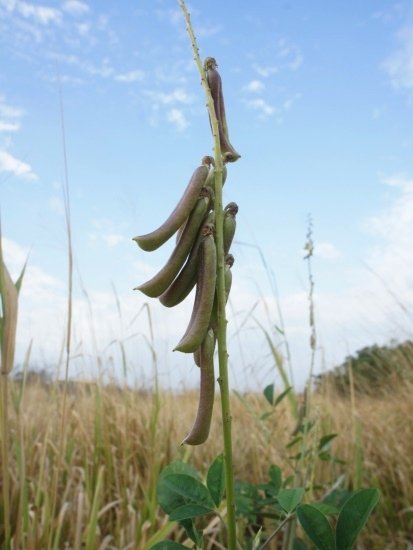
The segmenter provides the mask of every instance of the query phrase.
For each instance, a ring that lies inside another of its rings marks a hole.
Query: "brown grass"
[[[144,549],[151,537],[168,524],[155,503],[156,478],[161,468],[171,460],[184,457],[203,473],[216,455],[222,451],[219,403],[217,398],[210,437],[205,446],[181,448],[180,443],[190,428],[196,412],[198,392],[188,392],[181,395],[166,393],[160,395],[160,411],[155,430],[150,427],[154,412],[154,397],[146,393],[113,387],[81,386],[69,393],[64,458],[59,479],[57,518],[50,518],[51,483],[57,463],[61,408],[61,389],[52,385],[28,384],[19,409],[11,407],[10,432],[12,530],[15,548],[129,548]],[[313,398],[319,434],[338,432],[332,448],[333,454],[347,461],[346,465],[317,464],[317,481],[329,482],[345,472],[345,484],[350,488],[378,486],[382,493],[382,500],[363,534],[363,548],[404,549],[413,530],[413,462],[412,385],[399,385],[382,398],[358,397],[352,407],[351,401],[326,393]],[[263,421],[258,418],[268,408],[262,395],[250,394],[242,402],[234,396],[232,402],[235,477],[257,483],[264,481],[270,464],[280,465],[286,477],[291,471],[286,448],[293,426],[286,400],[279,406],[278,413]],[[16,381],[11,395],[16,395],[18,385]],[[93,515],[93,501],[97,507],[97,517]]]

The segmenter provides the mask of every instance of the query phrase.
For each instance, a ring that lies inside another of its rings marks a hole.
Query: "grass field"
[[[162,467],[176,458],[187,460],[204,473],[212,460],[222,449],[218,398],[216,403],[210,438],[205,445],[193,448],[179,446],[194,420],[198,397],[196,392],[150,394],[109,385],[75,384],[68,388],[67,415],[62,427],[62,385],[27,380],[26,384],[11,381],[8,440],[11,494],[11,530],[13,534],[13,547],[34,550],[46,548],[147,549],[156,540],[172,535],[182,542],[186,540],[179,528],[167,520],[156,504],[156,480]],[[319,434],[338,433],[332,444],[332,452],[347,464],[318,461],[315,474],[318,483],[337,481],[344,487],[354,488],[372,486],[380,488],[382,499],[363,533],[360,549],[404,549],[413,543],[413,462],[412,385],[398,383],[379,398],[358,396],[353,400],[338,397],[327,388],[312,398]],[[259,418],[269,407],[261,394],[249,394],[241,397],[232,396],[235,478],[258,483],[265,480],[270,464],[280,465],[287,476],[291,469],[287,444],[295,426],[285,399],[275,414],[263,420]],[[212,519],[207,530],[210,534],[208,548],[220,548],[217,520]]]

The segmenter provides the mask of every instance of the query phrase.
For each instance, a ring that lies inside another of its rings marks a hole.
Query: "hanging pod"
[[[196,203],[202,188],[205,183],[209,173],[209,164],[202,164],[196,168],[182,196],[174,210],[163,224],[159,228],[152,232],[144,235],[134,237],[134,239],[141,248],[146,251],[152,251],[157,249],[171,237],[188,218]]]
[[[204,188],[186,224],[181,236],[174,249],[170,257],[162,269],[150,280],[135,288],[135,290],[139,290],[150,297],[159,297],[171,284],[181,269],[185,262],[196,239],[198,231],[207,212],[211,198],[210,189]]]
[[[216,279],[216,267],[217,263],[215,242],[213,234],[209,228],[207,233],[204,237],[201,242],[199,250],[199,264],[196,291],[192,314],[186,332],[174,350],[189,353],[195,352],[202,342],[205,336],[209,326],[214,299]]]
[[[215,345],[215,337],[212,330],[209,330],[206,335],[199,349],[200,385],[199,403],[196,418],[191,430],[181,444],[199,445],[205,442],[209,435],[214,402],[215,384],[214,364],[213,360]]]
[[[200,244],[206,233],[214,232],[214,210],[208,214],[205,222],[200,229],[196,240],[192,248],[188,258],[184,266],[172,283],[161,295],[159,299],[162,304],[167,307],[173,307],[182,302],[189,294],[196,284],[198,269],[198,255]]]
[[[234,149],[229,140],[228,128],[226,120],[225,110],[221,77],[216,68],[217,64],[215,59],[211,57],[205,58],[204,67],[207,79],[214,105],[215,112],[218,123],[219,139],[220,140],[221,152],[226,162],[234,162],[240,158],[240,154]]]

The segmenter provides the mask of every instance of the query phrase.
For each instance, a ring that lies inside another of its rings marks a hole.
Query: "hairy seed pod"
[[[204,443],[207,439],[209,434],[212,416],[214,402],[215,384],[214,364],[213,359],[215,344],[215,338],[213,332],[209,329],[201,345],[199,353],[200,363],[200,395],[197,413],[195,421],[190,432],[183,441],[182,444],[197,445]]]
[[[241,157],[231,144],[229,140],[228,129],[226,120],[221,78],[216,68],[217,64],[215,58],[206,58],[204,65],[206,72],[207,80],[213,101],[218,124],[219,137],[222,155],[226,162],[234,162]]]
[[[201,344],[208,330],[214,300],[216,279],[216,249],[213,233],[205,235],[200,245],[199,252],[199,265],[195,298],[191,318],[186,331],[184,335],[174,350],[192,354]]]
[[[210,170],[204,186],[210,190],[211,194],[209,209],[210,210],[214,207],[215,185],[215,180],[214,178],[215,174],[213,166],[211,170]],[[181,236],[185,226],[187,219],[179,228],[176,234],[176,242],[178,242]],[[223,178],[222,183],[224,185],[227,174],[227,170],[225,166],[223,168]],[[206,164],[207,159],[215,160],[211,157],[203,157],[203,163]]]
[[[177,244],[182,234],[187,222],[187,220],[181,225],[176,233],[176,239],[175,241]]]
[[[210,201],[210,193],[209,189],[204,188],[186,224],[181,237],[174,249],[170,257],[164,266],[153,278],[134,289],[139,290],[150,297],[158,297],[169,287],[181,269],[185,262],[196,239],[199,228],[207,213]]]
[[[201,164],[204,164],[208,166],[209,168],[214,167],[215,167],[215,161],[214,157],[210,156],[204,156],[201,161]]]
[[[163,224],[159,228],[152,232],[144,235],[133,238],[141,248],[146,251],[152,251],[158,248],[168,240],[179,228],[183,224],[190,214],[194,207],[207,178],[209,171],[207,164],[203,164],[196,168],[182,196],[174,210]]]
[[[234,256],[231,254],[226,254],[225,259],[225,272],[224,276],[225,282],[225,288],[226,302],[228,300],[232,284],[232,273],[231,269],[234,263]],[[218,308],[217,299],[215,295],[214,302],[211,317],[210,326],[216,334],[217,331],[218,323]]]
[[[238,211],[238,207],[236,203],[232,202],[226,206],[224,210],[223,233],[224,254],[228,253],[232,243],[235,234],[236,226],[236,215]]]
[[[201,366],[201,352],[207,340],[209,339],[209,343],[207,343],[208,346],[212,346],[212,354],[214,353],[216,342],[216,338],[213,331],[209,329],[205,337],[204,341],[201,345],[193,354],[195,364],[199,367]]]
[[[188,295],[194,287],[196,283],[198,270],[198,254],[200,244],[205,235],[214,232],[214,221],[215,217],[214,210],[208,214],[205,222],[198,233],[198,235],[187,260],[179,274],[169,287],[162,293],[159,299],[162,304],[167,307],[173,307],[182,302]]]

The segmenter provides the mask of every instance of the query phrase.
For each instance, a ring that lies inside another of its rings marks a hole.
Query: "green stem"
[[[259,550],[263,550],[275,536],[284,526],[291,519],[292,515],[290,514],[289,513],[279,525],[259,548]]]
[[[10,546],[11,527],[10,526],[10,489],[9,466],[8,439],[7,435],[8,433],[8,375],[1,373],[2,399],[2,408],[1,412],[2,420],[2,451],[3,473],[3,495],[4,519],[5,544],[4,548],[9,550]]]
[[[222,200],[222,175],[223,167],[217,120],[213,101],[203,65],[200,58],[195,36],[190,21],[190,15],[186,8],[184,0],[177,0],[184,14],[195,60],[201,77],[201,81],[207,100],[207,106],[210,118],[214,142],[215,172],[215,221],[217,256],[217,285],[216,294],[217,298],[218,320],[217,337],[218,343],[219,377],[224,445],[224,458],[226,485],[227,517],[227,550],[235,550],[237,545],[236,534],[234,481],[233,468],[232,445],[230,399],[228,369],[228,358],[226,336],[227,322],[225,308],[226,304],[225,281],[225,270],[223,240],[223,217],[224,219]]]

